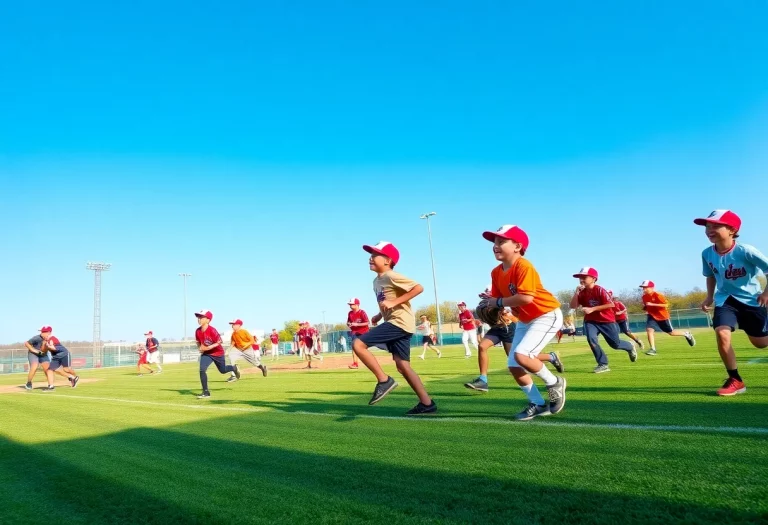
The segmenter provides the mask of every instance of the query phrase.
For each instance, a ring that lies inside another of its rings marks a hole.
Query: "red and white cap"
[[[241,325],[243,324],[242,320],[238,319],[236,319],[234,320],[229,322],[230,325]]]
[[[212,312],[207,310],[201,310],[201,311],[194,314],[197,318],[203,317],[208,318],[206,319],[212,320],[213,316]]]
[[[146,336],[154,335],[152,334],[154,333],[150,330],[143,334]]]
[[[399,261],[400,256],[399,251],[392,243],[385,241],[381,241],[374,246],[364,245],[363,248],[366,252],[373,254],[379,254],[390,258],[392,262],[391,266],[394,267]]]
[[[347,304],[350,305],[360,305],[360,300],[357,298],[350,298]]]
[[[461,301],[457,303],[457,306],[462,306],[467,307],[466,302],[462,301]]]
[[[308,325],[311,323],[308,321],[302,321],[301,324],[304,325]]]
[[[45,332],[52,332],[52,328],[49,326],[42,326],[38,331],[42,333]]]
[[[593,278],[597,280],[598,278],[598,272],[595,268],[589,267],[583,267],[578,272],[573,275],[574,278],[580,278],[588,276]]]
[[[486,231],[482,234],[485,239],[489,241],[494,242],[497,237],[508,239],[521,244],[523,249],[527,250],[529,243],[529,239],[526,233],[522,229],[515,225],[504,225],[494,232]]]
[[[710,223],[728,226],[737,231],[741,228],[741,219],[733,212],[729,210],[720,210],[715,210],[710,213],[708,217],[704,218],[698,218],[694,220],[695,224],[704,226],[708,223]]]
[[[613,291],[611,290],[607,290],[607,292],[609,296],[613,296]]]
[[[638,286],[641,288],[655,288],[655,284],[653,281],[649,280],[645,280]]]

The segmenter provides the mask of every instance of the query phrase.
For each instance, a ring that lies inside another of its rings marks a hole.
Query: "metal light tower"
[[[426,219],[428,227],[428,233],[430,253],[431,260],[433,281],[438,328],[438,337],[439,343],[442,347],[443,342],[442,333],[442,324],[440,308],[438,297],[438,290],[436,282],[436,278],[434,258],[432,242],[430,218],[436,215],[435,211],[420,215],[420,219]]]
[[[193,275],[189,273],[179,273],[177,274],[183,278],[184,286],[184,315],[183,319],[184,323],[183,325],[184,327],[183,340],[186,341],[187,337],[187,278]]]
[[[107,271],[111,268],[111,264],[98,262],[87,262],[86,269],[94,271],[95,282],[94,291],[94,303],[93,326],[93,345],[94,355],[97,355],[100,348],[101,338],[101,276],[102,272]]]

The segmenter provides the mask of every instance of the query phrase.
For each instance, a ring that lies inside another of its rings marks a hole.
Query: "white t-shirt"
[[[431,324],[427,319],[417,326],[417,328],[418,334],[422,336],[431,336],[433,332],[431,326]]]

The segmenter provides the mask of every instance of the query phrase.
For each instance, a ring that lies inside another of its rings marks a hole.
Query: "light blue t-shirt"
[[[750,245],[742,244],[736,244],[727,254],[719,254],[713,245],[704,250],[702,254],[703,268],[703,276],[708,277],[714,276],[716,280],[716,289],[714,298],[715,306],[722,306],[729,296],[748,306],[758,306],[757,298],[763,291],[758,279],[758,269],[768,274],[768,259],[758,250]]]

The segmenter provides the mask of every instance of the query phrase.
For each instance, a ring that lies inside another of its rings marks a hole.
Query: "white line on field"
[[[298,415],[337,418],[392,420],[401,421],[416,421],[438,423],[464,423],[478,425],[523,425],[527,424],[512,420],[496,418],[470,418],[429,416],[417,418],[402,416],[386,416],[363,414],[345,414],[321,412],[299,411],[291,411],[253,407],[226,407],[206,405],[207,401],[201,401],[201,405],[192,405],[112,398],[71,395],[44,396],[50,399],[58,399],[69,398],[96,401],[158,406],[174,409],[182,408],[200,410],[214,410],[236,412],[264,413],[272,411],[287,415]],[[546,419],[539,419],[527,425],[552,427],[644,431],[667,431],[701,433],[749,434],[768,435],[768,428],[756,427],[713,427],[670,425],[645,425],[610,423],[559,422]]]

